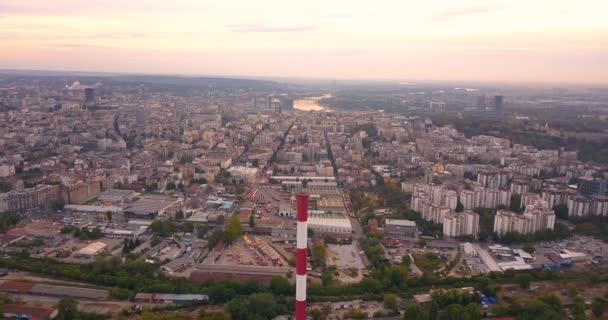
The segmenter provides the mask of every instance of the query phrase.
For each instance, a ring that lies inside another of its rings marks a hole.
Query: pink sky
[[[356,0],[259,1],[143,0],[1,0],[0,5],[0,68],[217,75],[305,77],[337,79],[468,80],[494,81],[608,83],[608,1],[604,0],[448,0],[380,0],[376,1]]]

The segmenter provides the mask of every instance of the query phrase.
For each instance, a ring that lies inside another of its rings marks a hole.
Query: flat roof
[[[402,219],[386,219],[385,221],[385,225],[408,227],[416,227],[416,225],[415,221],[408,220]]]
[[[69,286],[49,285],[45,284],[36,284],[32,289],[31,293],[45,294],[49,295],[64,296],[68,296],[77,298],[94,299],[106,299],[109,294],[108,290],[97,289],[77,287]]]
[[[134,214],[143,215],[151,213],[157,213],[162,210],[180,201],[182,199],[163,196],[146,196],[137,200],[130,205],[126,207],[124,211],[129,212],[133,212]]]
[[[94,242],[77,251],[78,256],[79,255],[93,255],[106,248],[107,246],[105,243],[101,242]]]
[[[117,213],[122,212],[122,208],[115,206],[107,206],[85,205],[75,205],[71,204],[69,205],[65,205],[64,208],[66,210],[71,210],[83,212],[88,212],[99,213],[106,212],[111,211],[109,212]]]
[[[134,191],[130,190],[114,189],[109,189],[100,193],[98,197],[101,198],[121,198],[138,195],[139,194]]]
[[[346,228],[352,228],[351,222],[344,214],[338,213],[309,213],[308,222],[309,225],[315,225],[332,226]]]
[[[210,298],[206,295],[202,294],[154,294],[154,299],[163,300],[184,301],[205,301],[209,299]]]

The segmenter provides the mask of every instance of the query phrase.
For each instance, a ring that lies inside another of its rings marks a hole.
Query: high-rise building
[[[136,122],[138,127],[144,127],[145,125],[146,118],[145,109],[144,107],[137,107],[136,110]]]
[[[494,232],[500,235],[503,235],[508,232],[514,232],[520,234],[527,234],[546,229],[553,229],[555,222],[555,214],[549,208],[545,207],[546,202],[543,202],[536,205],[532,205],[526,208],[525,214],[517,214],[517,213],[505,210],[498,210],[494,220]]]
[[[495,96],[494,97],[494,107],[495,111],[500,112],[502,112],[504,108],[504,97],[501,95],[497,95]]]
[[[457,237],[469,235],[476,237],[479,231],[479,216],[476,212],[470,211],[465,211],[461,213],[451,212],[445,215],[443,223],[443,235],[450,237]]]
[[[477,108],[481,110],[485,110],[487,106],[487,102],[486,104],[487,99],[485,95],[481,95],[477,97]]]
[[[91,104],[89,103],[94,103],[95,99],[94,93],[94,89],[92,88],[86,88],[84,89],[85,99],[85,103]]]
[[[606,180],[597,178],[578,178],[578,189],[582,194],[587,196],[596,195],[603,195],[606,193],[607,185],[608,184]]]
[[[286,96],[282,96],[280,100],[279,109],[278,111],[280,112],[282,110],[292,110],[294,106],[294,100]]]

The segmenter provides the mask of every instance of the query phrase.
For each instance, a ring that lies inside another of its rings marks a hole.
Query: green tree
[[[607,301],[604,299],[599,297],[595,297],[593,301],[591,307],[592,313],[598,318],[599,318],[605,313],[605,309]]]
[[[524,289],[528,289],[530,286],[532,279],[532,278],[529,274],[525,273],[521,273],[523,274],[519,274],[515,277],[515,281],[519,284],[520,288]]]
[[[398,313],[399,309],[399,306],[397,300],[397,296],[394,294],[384,294],[383,299],[384,308],[390,310],[394,313]]]
[[[535,252],[535,248],[533,244],[531,243],[525,243],[522,249],[526,252],[530,254],[533,254]]]
[[[253,229],[254,227],[255,229],[255,216],[252,214],[250,214],[249,219],[249,227]]]
[[[468,317],[468,320],[481,320],[482,318],[482,313],[477,303],[473,302],[468,304],[466,308],[466,312]]]
[[[457,203],[455,210],[457,212],[463,212],[464,210],[464,206],[460,201],[458,198]]]
[[[249,296],[249,313],[259,315],[263,319],[271,319],[277,315],[278,306],[276,301],[273,295],[268,293],[255,293]]]
[[[566,204],[560,204],[558,205],[557,205],[553,208],[555,215],[559,218],[564,219],[568,219],[568,208]]]
[[[4,193],[8,192],[12,190],[12,185],[9,183],[5,181],[0,181],[0,193]]]
[[[233,320],[246,320],[248,317],[247,303],[246,302],[243,298],[233,298],[226,306],[226,312],[230,313],[230,318]]]
[[[312,258],[314,262],[317,266],[321,266],[325,265],[326,251],[325,246],[322,244],[318,244],[313,247],[312,252]]]
[[[290,284],[288,280],[282,277],[273,277],[270,283],[270,284],[269,288],[272,293],[276,295],[291,295],[294,290],[294,287]]]
[[[522,207],[521,204],[521,195],[515,194],[511,196],[509,208],[512,211],[517,212],[521,212]]]
[[[467,320],[467,315],[464,308],[459,304],[452,304],[448,306],[447,306],[445,310],[445,315],[444,319],[449,320]]]
[[[125,300],[129,299],[132,293],[127,289],[117,287],[113,287],[110,292],[111,296],[119,300]]]
[[[231,244],[238,239],[238,238],[241,234],[242,230],[242,226],[238,218],[234,217],[232,217],[226,228],[224,236],[224,240],[227,244]]]
[[[429,309],[429,320],[437,320],[438,318],[439,310],[439,306],[437,302],[433,301]]]
[[[572,306],[572,312],[575,320],[586,320],[585,307],[584,299],[579,296],[577,296],[574,300],[574,302]]]
[[[333,280],[333,270],[327,269],[327,268],[323,270],[321,274],[321,279],[324,286],[328,286],[332,284]]]
[[[78,315],[78,302],[73,299],[61,299],[58,303],[57,307],[58,313],[56,319],[63,320],[68,320],[77,319]]]
[[[422,309],[421,309],[419,305],[413,303],[411,304],[410,304],[405,308],[403,320],[419,320],[424,318],[424,313]]]

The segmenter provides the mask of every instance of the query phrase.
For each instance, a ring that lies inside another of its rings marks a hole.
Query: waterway
[[[296,109],[302,111],[321,111],[326,110],[326,107],[325,107],[318,102],[322,99],[327,98],[333,97],[329,94],[324,94],[326,95],[321,96],[305,98],[306,99],[299,99],[294,101],[294,109]]]

